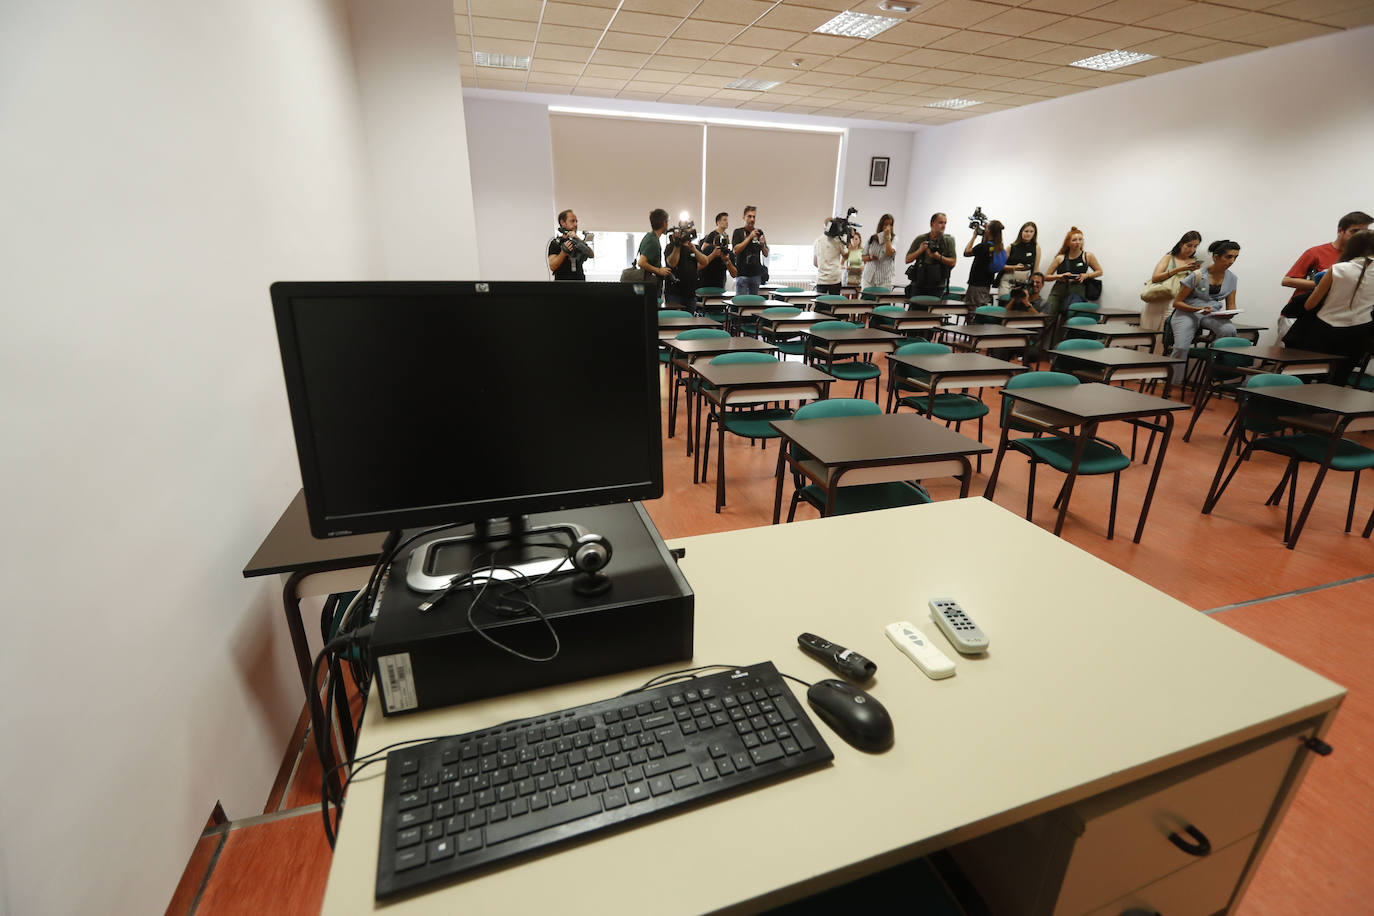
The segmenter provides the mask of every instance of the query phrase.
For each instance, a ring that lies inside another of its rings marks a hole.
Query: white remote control
[[[955,674],[955,664],[926,638],[912,622],[900,621],[886,626],[885,631],[889,639],[905,654],[931,679],[942,679]]]
[[[964,655],[976,655],[985,651],[989,645],[989,640],[975,622],[970,619],[955,599],[942,597],[930,599],[929,604],[932,619],[947,637],[958,652]]]

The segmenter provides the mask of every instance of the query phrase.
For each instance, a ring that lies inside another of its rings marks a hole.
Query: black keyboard
[[[672,808],[717,798],[746,786],[781,778],[834,759],[832,753],[771,662],[647,689],[632,694],[393,751],[387,757],[376,890],[379,899],[492,865],[563,841],[630,822],[641,823]]]

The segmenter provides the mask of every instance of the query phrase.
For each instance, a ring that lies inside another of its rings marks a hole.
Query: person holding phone
[[[863,288],[878,286],[891,288],[894,276],[896,248],[894,246],[895,238],[895,222],[893,214],[883,214],[879,221],[876,231],[869,239],[862,256],[865,264],[861,281]]]
[[[1323,352],[1343,355],[1344,359],[1333,364],[1331,377],[1338,384],[1344,383],[1356,361],[1366,353],[1374,334],[1374,273],[1368,270],[1374,258],[1374,232],[1366,229],[1357,231],[1346,240],[1341,259],[1327,270],[1305,303],[1305,309],[1310,313],[1316,311],[1307,341],[1311,348]]]
[[[1041,251],[1038,241],[1038,228],[1035,222],[1026,221],[1020,229],[1016,239],[1007,250],[1007,262],[1001,273],[998,286],[999,297],[1009,294],[1014,285],[1028,286],[1032,272],[1038,272],[1041,259]]]
[[[1162,257],[1155,267],[1151,277],[1151,283],[1165,283],[1173,278],[1185,275],[1200,268],[1203,263],[1194,256],[1201,241],[1201,235],[1196,231],[1187,231],[1167,254]],[[1166,303],[1172,303],[1172,299],[1165,300],[1146,301],[1142,311],[1140,325],[1144,330],[1157,331],[1163,328]]]
[[[1088,301],[1084,285],[1085,280],[1101,277],[1103,272],[1094,254],[1084,248],[1084,233],[1077,226],[1071,226],[1058,253],[1052,261],[1044,279],[1053,283],[1044,311],[1052,319],[1046,322],[1044,339],[1048,349],[1057,344],[1062,330],[1063,316],[1067,308],[1075,302]]]
[[[1230,269],[1238,258],[1240,244],[1228,239],[1214,241],[1208,248],[1212,262],[1204,269],[1197,270],[1184,279],[1174,300],[1170,324],[1173,335],[1173,346],[1169,355],[1186,361],[1173,367],[1173,384],[1180,384],[1189,351],[1201,330],[1209,331],[1215,338],[1235,336],[1235,328],[1229,316],[1216,316],[1215,312],[1235,310],[1237,279]]]

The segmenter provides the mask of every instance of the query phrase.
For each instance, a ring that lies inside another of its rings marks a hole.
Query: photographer
[[[661,238],[667,227],[668,215],[666,210],[659,208],[651,211],[649,215],[651,230],[643,236],[639,244],[636,266],[648,273],[664,280],[671,275],[671,271],[663,266]]]
[[[737,295],[747,294],[758,295],[765,271],[765,260],[770,253],[762,230],[755,225],[756,217],[756,207],[750,205],[745,207],[743,212],[745,226],[734,231],[731,239],[734,258],[737,270],[736,287],[735,291]]]
[[[822,295],[840,295],[847,256],[846,236],[849,232],[847,224],[843,224],[840,235],[832,235],[830,231],[831,220],[827,219],[823,223],[823,231],[815,241],[813,251],[813,264],[817,269],[816,292]]]
[[[698,271],[698,287],[725,289],[727,270],[731,277],[737,276],[738,272],[731,256],[731,247],[728,234],[728,214],[720,211],[715,218],[715,229],[702,239],[699,250],[707,256],[707,264]]]
[[[577,215],[570,209],[561,212],[558,216],[559,233],[549,242],[547,256],[548,266],[555,280],[585,281],[584,262],[594,257],[594,253],[589,244],[577,235],[578,225]]]
[[[918,295],[943,296],[947,287],[950,271],[956,263],[954,238],[944,232],[947,222],[947,214],[938,211],[930,218],[930,233],[916,237],[908,250],[904,261],[908,264],[907,275],[910,282],[907,291],[909,296]]]
[[[664,298],[665,306],[680,306],[690,310],[695,304],[698,281],[698,271],[709,263],[709,259],[694,244],[695,226],[689,221],[682,221],[668,233],[666,263],[671,272],[665,285]]]
[[[990,303],[990,290],[994,277],[1005,263],[1007,257],[1002,238],[1004,226],[1000,221],[992,220],[983,227],[973,230],[973,234],[964,250],[965,257],[972,256],[965,300],[973,309]],[[984,240],[975,245],[980,236]]]

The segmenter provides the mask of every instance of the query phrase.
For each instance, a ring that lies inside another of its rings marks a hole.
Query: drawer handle
[[[1171,832],[1168,836],[1169,841],[1182,851],[1190,855],[1201,857],[1208,855],[1212,850],[1211,844],[1207,837],[1194,826],[1189,825],[1184,830],[1195,842],[1191,843],[1181,837],[1176,833]]]

